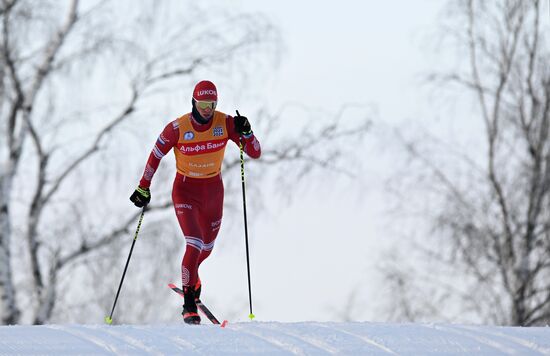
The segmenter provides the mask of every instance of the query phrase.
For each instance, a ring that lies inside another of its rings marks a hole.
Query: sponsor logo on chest
[[[226,144],[227,140],[217,140],[215,141],[211,141],[192,143],[188,143],[178,144],[178,150],[182,153],[188,155],[194,155],[215,152],[224,149]]]

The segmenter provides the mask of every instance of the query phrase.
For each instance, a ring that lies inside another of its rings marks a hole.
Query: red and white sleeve
[[[142,177],[138,186],[145,188],[149,188],[153,177],[159,165],[161,160],[177,143],[179,135],[179,128],[177,120],[175,120],[167,125],[159,136],[150,154]]]

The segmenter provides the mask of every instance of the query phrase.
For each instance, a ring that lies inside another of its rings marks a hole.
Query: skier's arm
[[[259,158],[261,154],[261,148],[260,144],[258,140],[252,131],[250,135],[241,135],[237,130],[235,126],[235,121],[232,116],[228,115],[227,118],[227,125],[229,138],[238,145],[241,139],[244,146],[244,152],[250,157],[254,159]]]
[[[179,129],[175,123],[176,122],[172,122],[167,125],[159,136],[150,154],[142,177],[138,186],[144,188],[149,188],[153,177],[159,165],[162,158],[174,147],[177,142],[179,134]]]

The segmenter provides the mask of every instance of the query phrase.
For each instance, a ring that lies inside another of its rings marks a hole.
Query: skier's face
[[[198,111],[203,118],[207,119],[211,118],[214,112],[214,110],[216,106],[216,102],[214,101],[196,101],[196,107]]]

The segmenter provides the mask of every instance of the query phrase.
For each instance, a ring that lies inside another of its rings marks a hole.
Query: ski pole
[[[248,240],[247,217],[246,206],[245,180],[244,163],[244,150],[241,137],[239,141],[240,152],[241,172],[242,189],[243,201],[244,223],[245,234],[246,256],[247,262],[248,284],[249,300],[250,312],[249,317],[251,320],[256,316],[253,314],[252,307],[251,281],[250,272],[249,247]],[[237,116],[240,116],[238,110],[236,110]]]
[[[112,324],[112,318],[114,311],[125,276],[134,247],[135,243],[136,242],[141,225],[146,208],[146,205],[142,210],[134,237],[131,247],[122,276],[116,295],[112,309],[110,315],[105,317],[105,321],[108,325]]]

